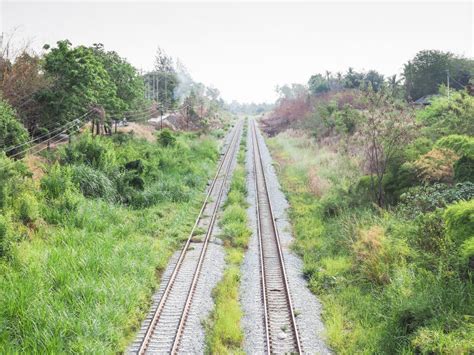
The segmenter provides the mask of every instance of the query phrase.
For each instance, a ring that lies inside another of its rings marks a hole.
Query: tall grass
[[[386,210],[351,200],[351,187],[357,182],[360,175],[356,162],[342,150],[333,150],[318,146],[307,136],[284,133],[268,140],[271,151],[277,162],[279,177],[290,203],[290,216],[296,240],[294,247],[304,260],[304,273],[313,292],[318,294],[323,304],[323,315],[329,344],[336,352],[344,354],[365,353],[447,353],[466,354],[474,351],[474,305],[472,295],[474,290],[470,272],[464,268],[458,269],[456,250],[448,238],[429,245],[434,251],[425,248],[419,240],[445,238],[445,226],[442,218],[426,215],[414,219],[396,211]],[[468,220],[468,207],[459,205],[464,214],[458,219]],[[323,187],[317,186],[322,181],[328,182]]]
[[[174,145],[164,146],[132,138],[120,142],[106,138],[83,138],[58,154],[60,165],[53,164],[40,184],[31,182],[28,176],[21,177],[19,172],[15,185],[4,189],[8,194],[8,201],[0,210],[0,237],[3,225],[8,225],[5,242],[8,247],[7,255],[0,257],[0,353],[117,353],[125,349],[148,310],[152,293],[170,256],[187,234],[199,209],[206,183],[212,172],[218,155],[215,142],[203,137],[178,135]],[[15,203],[25,193],[32,195],[38,207],[33,204],[17,208]],[[138,177],[143,180],[143,187],[135,185],[132,179]],[[122,192],[131,194],[126,198]]]

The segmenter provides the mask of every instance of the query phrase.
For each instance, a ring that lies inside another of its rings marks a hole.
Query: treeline
[[[58,41],[56,46],[44,45],[44,52],[40,55],[33,52],[27,47],[13,54],[13,46],[9,40],[6,46],[0,49],[0,147],[8,156],[21,157],[30,142],[38,142],[75,131],[86,122],[92,121],[97,133],[110,133],[113,120],[144,120],[171,112],[176,112],[177,117],[186,121],[186,127],[199,128],[209,127],[215,120],[222,120],[224,103],[218,90],[194,81],[184,66],[178,60],[176,64],[160,47],[156,53],[154,70],[143,75],[124,58],[114,51],[107,51],[102,44],[73,46],[68,40]]]
[[[448,85],[448,76],[450,80],[449,85],[454,89],[463,89],[470,84],[470,80],[474,74],[474,61],[451,53],[434,50],[425,50],[418,53],[413,59],[404,64],[401,76],[394,75],[387,77],[375,70],[370,70],[366,72],[359,72],[350,67],[344,74],[339,72],[335,74],[327,71],[323,74],[315,74],[308,80],[308,88],[311,94],[316,95],[331,91],[347,89],[366,89],[370,86],[375,92],[385,87],[395,96],[409,101],[413,101],[427,95],[437,94],[440,85]]]

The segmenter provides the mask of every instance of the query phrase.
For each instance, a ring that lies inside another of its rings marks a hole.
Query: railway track
[[[243,122],[239,121],[234,128],[230,141],[221,160],[214,178],[209,188],[208,193],[190,234],[180,253],[171,275],[162,281],[162,287],[159,293],[161,297],[156,300],[151,313],[147,319],[148,324],[139,332],[139,340],[133,344],[129,352],[138,354],[153,353],[177,353],[189,313],[193,298],[200,275],[215,222],[226,188],[239,145]]]
[[[257,222],[257,232],[259,243],[260,266],[265,335],[266,353],[303,353],[298,331],[288,283],[278,231],[275,221],[265,175],[255,121],[250,124],[252,140],[256,198]]]

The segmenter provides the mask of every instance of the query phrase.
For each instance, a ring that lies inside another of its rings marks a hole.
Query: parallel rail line
[[[255,182],[257,218],[257,232],[259,243],[260,266],[264,320],[266,353],[303,353],[291,297],[278,230],[276,225],[266,180],[257,133],[256,123],[252,120],[251,128]]]
[[[239,121],[234,128],[231,139],[218,167],[201,209],[188,238],[180,253],[179,257],[170,276],[149,324],[137,350],[137,354],[144,354],[149,351],[155,353],[177,353],[188,316],[208,246],[225,189],[239,143],[242,129],[242,121]],[[200,223],[206,227],[206,233],[203,241],[196,242],[193,238]],[[196,261],[196,252],[191,251],[200,247],[199,256]]]

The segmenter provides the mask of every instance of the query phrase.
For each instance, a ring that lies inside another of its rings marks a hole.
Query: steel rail
[[[261,231],[261,217],[258,197],[257,168],[257,159],[260,166],[262,179],[264,187],[264,193],[268,202],[269,212],[269,217],[272,221],[272,229],[278,252],[279,265],[283,276],[283,282],[285,291],[285,295],[288,303],[288,309],[295,339],[293,339],[298,353],[303,352],[293,307],[284,261],[279,235],[274,216],[273,209],[269,193],[261,155],[260,145],[258,140],[256,124],[252,119],[252,129],[254,164],[254,172],[257,218],[257,229],[259,244],[261,272],[262,295],[264,306],[264,317],[265,335],[267,346],[267,352],[269,355],[272,351],[272,342],[269,323],[269,313],[272,311],[268,309],[268,297],[266,288],[265,261],[263,250],[263,239]]]
[[[215,221],[216,221],[222,198],[225,189],[226,183],[232,167],[232,163],[239,144],[238,145],[240,133],[238,134],[241,130],[241,122],[240,120],[236,128],[237,134],[237,139],[231,148],[232,150],[229,161],[216,202],[208,229],[206,235],[193,278],[192,283],[189,289],[182,315],[180,320],[171,351],[172,354],[177,353],[179,345],[189,312],[199,276],[201,271],[210,238],[212,234]]]
[[[181,250],[178,260],[175,265],[156,309],[153,314],[153,317],[148,326],[145,334],[141,342],[137,354],[145,354],[146,351],[156,327],[162,311],[166,303],[171,290],[182,265],[187,251],[192,241],[196,229],[202,217],[202,215],[208,203],[210,197],[213,191],[222,169],[228,159],[229,153],[234,152],[233,148],[238,140],[239,134],[241,127],[240,121],[234,128],[234,131],[229,144],[219,164],[215,175],[209,188],[206,196],[190,233],[183,248]],[[223,189],[225,182],[224,180],[221,189]],[[215,212],[216,215],[217,210]]]

